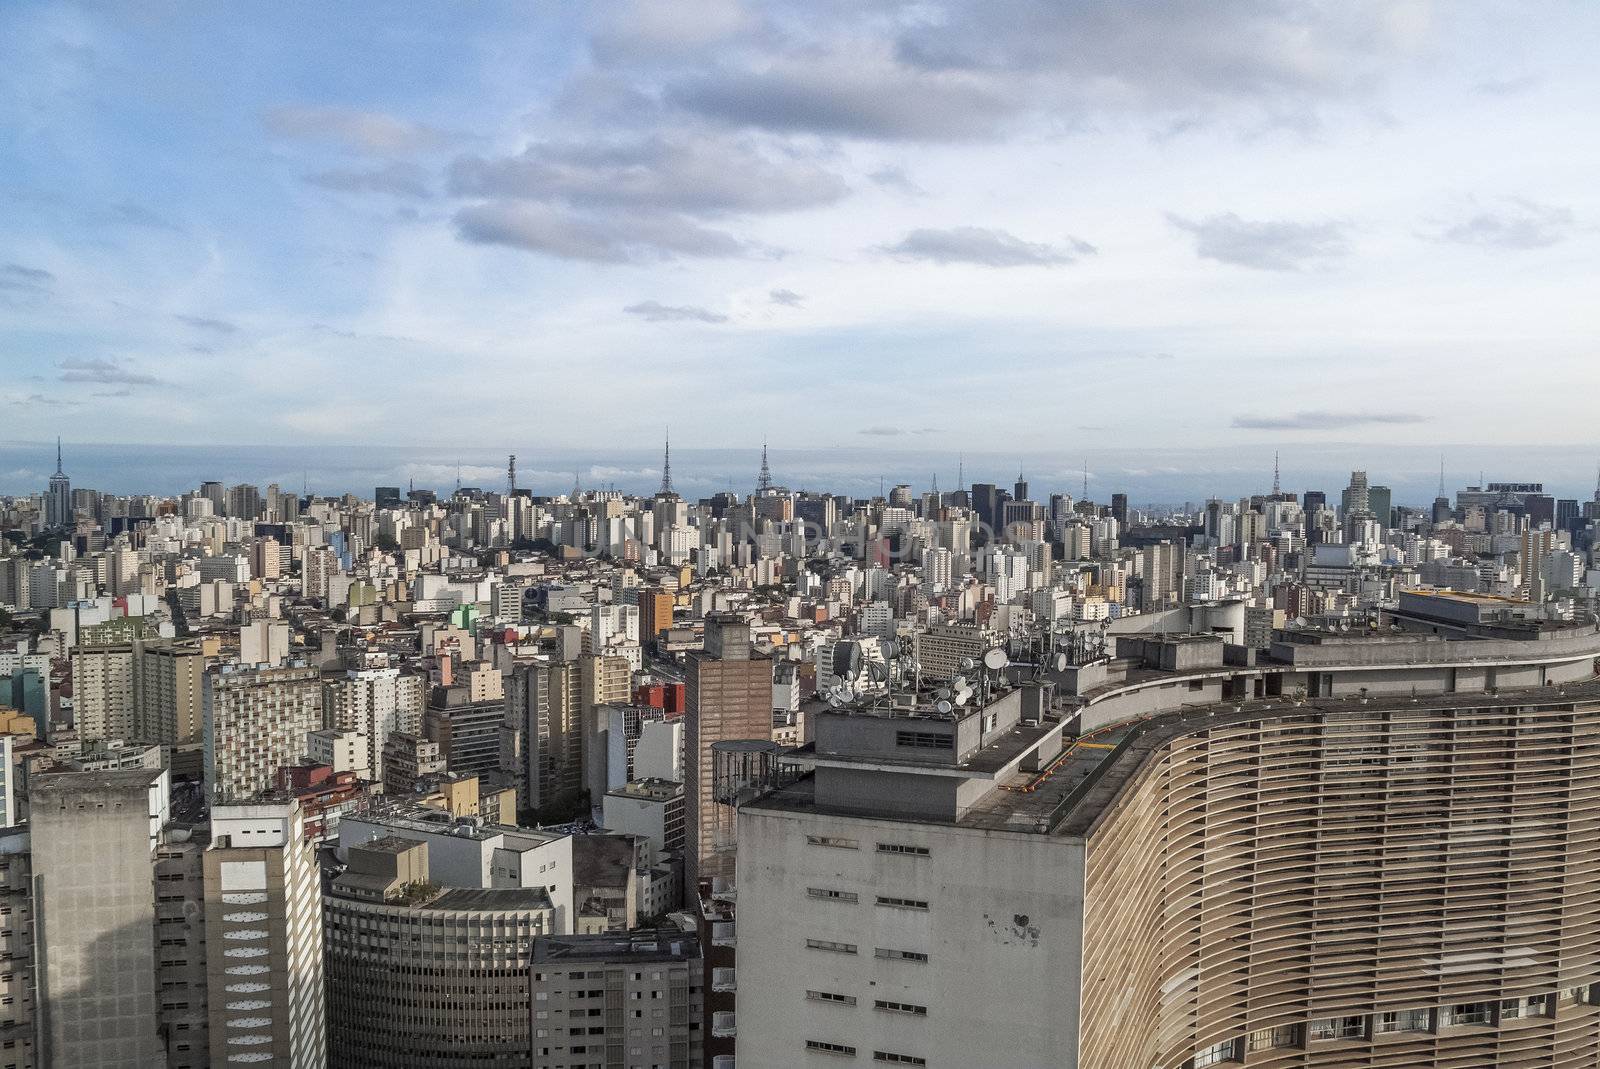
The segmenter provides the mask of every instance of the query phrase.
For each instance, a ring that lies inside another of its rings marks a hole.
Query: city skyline
[[[1378,451],[1368,445],[1343,443],[1294,453],[1266,452],[1263,467],[1230,450],[1090,450],[1076,457],[1066,452],[1013,454],[845,449],[769,449],[773,482],[792,491],[830,492],[865,498],[904,482],[920,495],[934,484],[945,492],[985,481],[1009,488],[1021,468],[1037,497],[1060,491],[1079,498],[1087,475],[1090,499],[1106,501],[1112,493],[1127,494],[1131,505],[1170,507],[1268,492],[1277,462],[1285,491],[1338,490],[1354,470],[1365,470],[1394,491],[1396,504],[1429,505],[1443,476],[1447,493],[1491,482],[1538,481],[1556,496],[1588,501],[1600,488],[1600,462],[1572,447],[1514,450],[1448,446],[1442,456],[1422,448]],[[131,447],[68,442],[68,468],[75,485],[110,493],[179,495],[210,479],[228,484],[279,485],[287,491],[371,496],[375,486],[392,485],[450,492],[458,484],[493,491],[504,488],[508,453],[486,446],[459,447],[359,446],[341,450],[336,464],[317,447]],[[612,489],[647,497],[660,488],[662,447],[650,450],[533,449],[518,454],[518,487],[546,497],[570,492],[575,480],[586,490]],[[680,442],[674,446],[673,486],[692,498],[726,491],[748,495],[759,483],[762,449],[695,449]],[[55,443],[0,442],[0,497],[43,492],[49,465],[29,458],[54,456]]]
[[[1539,442],[1549,426],[1585,426],[1585,393],[1562,385],[1592,379],[1597,147],[1570,131],[1600,87],[1586,50],[1600,11],[1568,6],[1559,18],[1513,19],[1490,3],[1160,4],[1117,18],[1092,5],[827,5],[826,10],[714,0],[686,7],[420,8],[377,26],[362,9],[293,3],[248,11],[11,3],[0,16],[0,188],[17,209],[0,222],[0,304],[9,436],[45,440],[61,430],[108,442],[385,442],[419,425],[429,439],[538,438],[654,450],[663,421],[720,448],[767,438],[778,449],[826,436],[862,446],[919,445],[929,426],[1009,439],[997,451],[1041,451],[1068,433],[1114,448],[1212,442],[1244,450],[1364,439],[1379,446]]]

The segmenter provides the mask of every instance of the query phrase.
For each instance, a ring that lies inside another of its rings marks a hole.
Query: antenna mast
[[[1280,467],[1279,460],[1279,453],[1275,450],[1274,459],[1274,468],[1272,490],[1272,495],[1274,499],[1279,498],[1281,494]]]
[[[668,428],[664,440],[664,455],[661,486],[659,493],[663,495],[670,495],[674,493],[671,477],[670,450],[670,428]]]
[[[763,491],[770,490],[773,486],[768,459],[768,450],[765,438],[763,442],[760,470],[758,480],[758,489]]]
[[[514,497],[516,493],[516,458],[515,454],[509,455],[507,474],[507,498]]]

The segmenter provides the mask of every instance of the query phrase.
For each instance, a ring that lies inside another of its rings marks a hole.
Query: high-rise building
[[[297,802],[215,806],[211,813],[211,841],[203,856],[211,1060],[214,1066],[238,1065],[240,1053],[253,1056],[248,1061],[295,1069],[321,1069],[327,1065],[322,946],[321,879]]]
[[[688,661],[685,754],[688,886],[693,886],[700,876],[733,876],[732,842],[718,842],[711,833],[719,818],[712,790],[713,746],[723,741],[770,740],[772,727],[771,706],[772,660],[753,651],[749,623],[730,615],[712,615],[705,620],[704,650],[690,654]]]
[[[41,1065],[66,1069],[121,1069],[128,1066],[164,1066],[166,1050],[159,1031],[161,999],[157,988],[157,936],[154,855],[168,816],[169,779],[165,770],[43,774],[34,778],[29,791]]]
[[[654,588],[644,588],[637,592],[638,602],[640,638],[642,642],[651,643],[656,641],[663,632],[671,628],[673,624],[673,596],[666,591]]]
[[[391,734],[400,732],[413,736],[421,735],[425,700],[425,677],[393,668],[373,668],[347,671],[344,676],[323,681],[323,722],[340,730],[359,733],[364,737],[367,750],[365,763],[374,782],[385,782],[383,761],[386,741]]]
[[[319,670],[302,664],[282,667],[257,669],[221,665],[206,672],[203,695],[204,717],[204,783],[212,802],[242,801],[272,787],[278,768],[298,762],[305,754],[307,734],[322,728],[322,696]]]
[[[1340,514],[1342,518],[1358,513],[1367,514],[1371,512],[1369,496],[1369,487],[1367,473],[1363,471],[1352,471],[1348,488],[1341,493]]]
[[[63,469],[60,439],[58,437],[57,462],[56,470],[49,480],[45,500],[45,522],[47,527],[57,529],[71,526],[75,517],[70,480]]]
[[[1131,636],[1118,640],[1119,675],[1100,662],[1061,679],[1076,701],[1070,718],[1053,713],[1048,684],[1001,691],[988,705],[942,713],[927,694],[894,716],[869,707],[816,712],[814,771],[776,769],[764,794],[739,808],[737,983],[740,1069],[833,1064],[838,1058],[885,1064],[1014,1067],[1382,1066],[1391,1069],[1539,1064],[1567,1069],[1592,1066],[1600,1029],[1600,870],[1584,861],[1600,847],[1600,797],[1583,785],[1600,773],[1600,630],[1592,623],[1503,627],[1504,600],[1405,593],[1372,636],[1307,629],[1281,634],[1248,666],[1224,667],[1224,640],[1209,635]]]

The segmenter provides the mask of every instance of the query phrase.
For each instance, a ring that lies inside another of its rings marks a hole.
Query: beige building
[[[240,1064],[240,1053],[251,1055],[250,1061],[293,1069],[321,1069],[328,1065],[324,1005],[320,876],[297,802],[215,806],[211,815],[211,841],[203,856],[211,1064],[217,1066]]]
[[[690,655],[686,677],[685,779],[686,861],[688,887],[701,876],[733,877],[732,841],[719,841],[712,831],[719,818],[712,791],[712,749],[716,743],[747,740],[769,740],[772,728],[772,661],[753,652],[748,623],[733,616],[712,616],[706,620],[704,649]]]
[[[384,782],[383,757],[388,736],[397,732],[413,735],[421,735],[426,696],[424,676],[403,672],[396,667],[347,671],[342,677],[323,681],[323,718],[326,725],[346,731],[360,732],[365,736],[367,745],[366,764],[374,781]]]
[[[322,728],[322,692],[318,669],[303,666],[257,669],[223,666],[206,672],[204,692],[204,783],[213,802],[247,799],[273,786],[276,769],[299,762],[306,753],[307,735]]]

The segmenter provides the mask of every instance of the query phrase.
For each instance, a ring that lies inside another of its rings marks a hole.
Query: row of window
[[[1186,1065],[1186,1069],[1199,1069],[1241,1061],[1244,1054],[1275,1049],[1295,1049],[1311,1043],[1345,1040],[1366,1040],[1374,1037],[1402,1033],[1430,1033],[1447,1028],[1467,1026],[1493,1026],[1512,1020],[1554,1016],[1559,1006],[1577,1003],[1593,1004],[1600,999],[1600,984],[1569,987],[1559,992],[1505,1000],[1456,1004],[1441,1007],[1385,1011],[1370,1015],[1350,1015],[1315,1019],[1304,1025],[1294,1024],[1256,1030],[1243,1038],[1219,1042],[1197,1053]]]
[[[807,938],[805,946],[809,949],[855,955],[860,950],[857,944],[828,940]],[[875,949],[875,958],[925,963],[929,961],[929,955],[921,952],[880,947]]]
[[[829,889],[812,887],[807,889],[808,898],[852,904],[859,902],[858,893]],[[892,896],[880,896],[876,896],[876,904],[883,907],[925,911],[930,907],[928,901]]]
[[[928,1012],[926,1006],[879,999],[874,1001],[874,1008],[881,1011],[926,1017]],[[845,1006],[854,1006],[858,1004],[855,996],[831,992],[808,990],[806,996],[808,1000],[827,1002]]]
[[[859,841],[853,838],[807,834],[806,839],[808,845],[844,849],[859,849],[860,845]],[[880,842],[875,845],[879,853],[895,854],[927,857],[931,853],[928,847],[905,844]]]
[[[847,1057],[855,1057],[858,1051],[854,1046],[817,1040],[806,1040],[807,1051],[837,1055]],[[877,1062],[918,1066],[927,1065],[926,1059],[912,1055],[881,1051],[873,1051],[873,1060]]]

